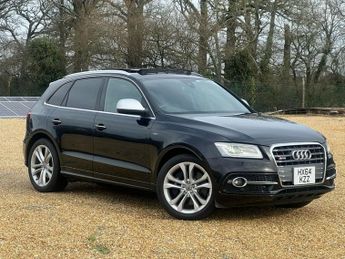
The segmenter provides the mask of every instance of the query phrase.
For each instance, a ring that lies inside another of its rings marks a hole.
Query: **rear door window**
[[[66,106],[68,107],[84,109],[92,110],[96,109],[97,102],[100,91],[103,85],[104,79],[102,78],[90,78],[86,79],[77,80],[74,84],[69,93]]]

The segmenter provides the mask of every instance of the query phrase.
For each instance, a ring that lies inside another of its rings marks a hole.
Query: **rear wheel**
[[[51,142],[46,139],[41,139],[37,141],[32,147],[29,154],[28,166],[29,176],[32,184],[37,191],[44,192],[50,192],[63,190],[67,184],[67,180],[60,173],[60,168],[59,159],[55,148]]]
[[[313,201],[308,201],[306,202],[293,203],[289,204],[276,205],[276,207],[281,208],[295,208],[295,209],[304,207],[311,203]]]
[[[189,155],[179,155],[166,162],[159,172],[157,186],[158,197],[161,203],[169,214],[179,219],[193,220],[205,218],[214,210],[214,181],[211,174],[205,169],[206,167],[201,161],[194,157]]]

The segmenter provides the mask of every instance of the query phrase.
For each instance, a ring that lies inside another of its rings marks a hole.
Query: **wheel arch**
[[[40,139],[46,139],[50,142],[52,143],[55,148],[58,155],[60,161],[61,161],[60,152],[60,150],[57,144],[54,140],[53,136],[47,132],[45,131],[37,131],[31,136],[26,145],[25,154],[25,165],[28,166],[29,153],[33,145]]]
[[[174,157],[178,155],[184,154],[188,154],[193,156],[199,159],[208,165],[206,158],[197,150],[194,148],[190,146],[182,144],[176,144],[178,145],[173,145],[166,148],[162,151],[161,152],[159,156],[155,165],[154,171],[155,179],[156,181],[159,172],[163,165],[169,160]]]

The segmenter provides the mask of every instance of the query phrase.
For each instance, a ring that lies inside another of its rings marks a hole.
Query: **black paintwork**
[[[69,176],[87,180],[121,184],[152,190],[155,190],[156,177],[163,162],[175,154],[183,152],[191,153],[203,160],[216,180],[216,199],[218,206],[232,206],[254,204],[273,204],[291,202],[292,195],[299,194],[297,201],[314,199],[334,188],[334,181],[330,180],[311,189],[306,187],[299,187],[293,192],[280,186],[273,190],[260,191],[243,188],[243,191],[233,190],[225,180],[232,172],[242,175],[251,174],[269,174],[277,175],[277,168],[269,151],[270,146],[277,143],[300,142],[317,142],[325,146],[325,138],[319,133],[307,127],[285,120],[258,114],[241,101],[252,113],[244,115],[218,114],[168,115],[161,112],[150,100],[142,81],[147,78],[184,77],[197,77],[197,75],[147,74],[132,73],[127,75],[122,73],[110,72],[102,73],[89,73],[73,75],[52,83],[32,110],[31,115],[27,123],[27,130],[24,142],[24,153],[26,166],[28,159],[27,155],[34,141],[41,137],[45,137],[52,141],[57,148],[61,164],[61,172]],[[148,117],[130,116],[102,112],[102,102],[104,94],[99,93],[99,101],[96,110],[90,111],[57,106],[47,105],[46,101],[63,84],[88,77],[117,77],[130,80],[138,86],[147,98],[152,110]],[[263,160],[222,158],[215,146],[214,142],[234,142],[255,144],[259,146],[264,155]],[[335,170],[332,156],[328,156],[327,166],[327,175]],[[282,196],[290,199],[278,198]]]

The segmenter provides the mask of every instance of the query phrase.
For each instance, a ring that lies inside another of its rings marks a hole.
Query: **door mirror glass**
[[[136,115],[143,116],[147,116],[148,114],[148,112],[142,105],[138,100],[134,99],[122,99],[118,101],[116,108],[118,113],[125,114]]]

